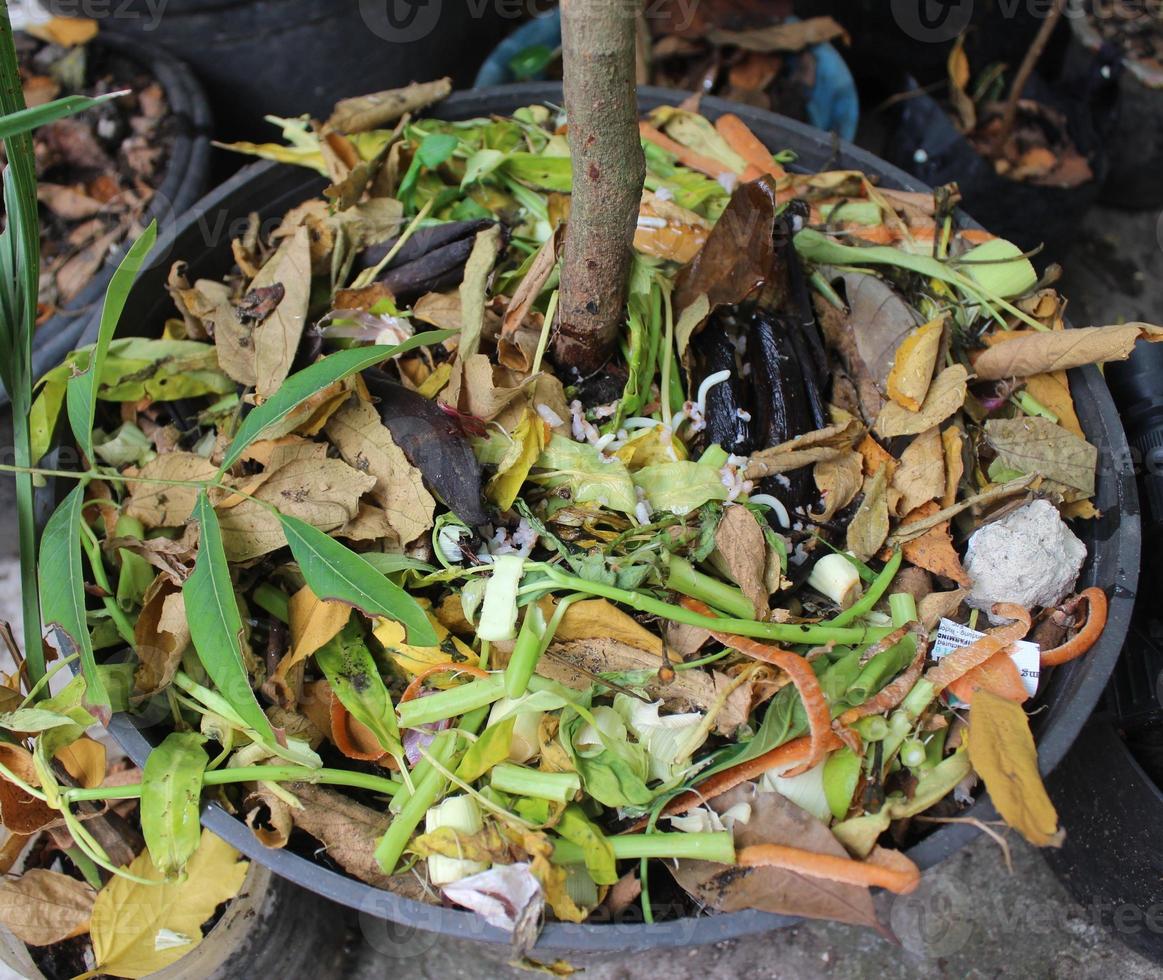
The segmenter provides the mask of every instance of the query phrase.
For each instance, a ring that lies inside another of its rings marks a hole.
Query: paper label
[[[939,660],[956,649],[968,646],[985,635],[967,626],[942,618],[931,654],[934,659]],[[1040,646],[1032,641],[1022,640],[1015,642],[1011,657],[1019,671],[1022,683],[1031,698],[1036,694],[1040,676]]]

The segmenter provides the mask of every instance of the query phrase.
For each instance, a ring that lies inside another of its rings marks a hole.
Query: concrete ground
[[[1163,970],[1135,954],[1097,924],[1097,911],[1078,905],[1057,882],[1040,854],[1011,835],[1013,871],[1008,871],[999,846],[983,837],[925,876],[921,888],[911,896],[879,898],[881,919],[897,937],[895,944],[869,930],[817,922],[706,947],[670,949],[574,962],[596,980],[657,976],[678,980],[727,977],[766,978],[866,977],[1047,978],[1143,978],[1163,976]],[[1078,326],[1136,319],[1163,323],[1163,215],[1095,209],[1086,219],[1068,263],[1061,289],[1071,298],[1070,316]],[[506,965],[505,951],[423,934],[404,939],[386,927],[357,922],[352,915],[353,931],[343,975],[363,980],[404,975],[440,980],[529,976]],[[19,592],[10,480],[0,482],[0,617],[19,624]],[[334,975],[325,967],[318,980]]]

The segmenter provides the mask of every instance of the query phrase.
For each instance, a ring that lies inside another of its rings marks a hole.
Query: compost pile
[[[97,45],[77,44],[69,37],[69,47],[18,33],[16,40],[26,104],[33,108],[65,95],[96,96],[127,89],[130,93],[72,118],[57,120],[38,129],[34,138],[41,210],[41,289],[38,322],[44,322],[81,292],[118,246],[142,231],[144,214],[163,175],[171,138],[167,104],[160,84],[143,72],[138,64]]]
[[[170,729],[134,787],[156,874],[178,875],[198,844],[197,798],[215,799],[247,822],[268,848],[292,847],[380,888],[475,910],[528,946],[544,913],[568,922],[754,908],[875,924],[870,886],[910,891],[920,874],[901,848],[988,788],[1001,815],[1036,845],[1059,840],[1024,709],[1041,672],[1084,654],[1104,628],[1106,595],[1075,586],[1086,550],[1065,522],[1092,519],[1096,455],[1076,417],[1066,369],[1119,357],[1163,330],[1142,324],[1063,330],[1063,301],[1011,243],[956,227],[950,196],[881,189],[859,171],[793,172],[732,115],[711,122],[692,107],[654,109],[642,123],[647,166],[624,331],[606,371],[575,384],[550,364],[561,239],[569,211],[570,164],[560,111],[534,104],[507,116],[448,123],[413,115],[449,89],[436,83],[344,102],[325,124],[283,119],[285,142],[239,148],[316,170],[328,186],[264,228],[257,218],[231,245],[235,269],[224,281],[192,280],[179,260],[169,276],[175,312],[159,337],[104,340],[46,377],[34,411],[41,450],[64,407],[97,473],[68,496],[46,528],[43,576],[79,574],[54,548],[81,526],[91,631],[45,608],[54,644],[83,665],[67,692],[37,704],[40,714],[131,709]],[[76,397],[74,371],[87,363],[96,402]]]

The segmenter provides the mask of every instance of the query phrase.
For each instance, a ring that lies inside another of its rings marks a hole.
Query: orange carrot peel
[[[737,853],[737,864],[746,867],[767,867],[783,869],[807,876],[861,886],[878,886],[898,894],[906,894],[913,891],[921,880],[920,869],[902,853],[877,849],[869,860],[861,861],[835,855],[828,855],[779,844],[759,844],[741,848]]]
[[[719,117],[714,124],[716,130],[724,139],[732,150],[744,159],[748,165],[743,175],[744,180],[753,179],[750,175],[753,167],[756,177],[766,173],[778,179],[787,175],[785,169],[775,161],[767,148],[741,119],[736,114],[728,113]]]
[[[672,139],[645,121],[639,121],[639,128],[641,137],[674,155],[679,163],[718,180],[722,175],[738,176],[722,162],[698,153]]]
[[[1086,619],[1081,628],[1074,636],[1063,644],[1041,653],[1040,662],[1042,667],[1057,666],[1075,659],[1086,653],[1098,639],[1106,625],[1108,614],[1108,600],[1104,591],[1096,587],[1089,587],[1069,602],[1065,608],[1071,613],[1075,613],[1080,605],[1086,604]]]
[[[801,655],[749,638],[712,630],[711,635],[720,642],[754,659],[774,665],[787,673],[798,692],[808,717],[811,749],[806,760],[785,775],[795,776],[815,767],[827,756],[832,735],[830,709],[811,664]],[[707,605],[694,599],[682,598],[682,606],[709,618],[716,615]]]
[[[883,688],[872,698],[859,705],[846,710],[837,720],[841,725],[850,725],[862,717],[884,713],[897,707],[913,687],[923,671],[928,649],[928,640],[924,634],[918,634],[917,651],[912,662],[894,681]]]
[[[925,679],[932,684],[935,692],[939,693],[966,673],[987,661],[997,653],[1009,650],[1014,642],[1023,638],[1030,629],[1032,621],[1028,610],[1021,606],[1009,603],[996,603],[992,608],[993,615],[1012,619],[1010,623],[994,628],[970,645],[951,652],[925,674]]]

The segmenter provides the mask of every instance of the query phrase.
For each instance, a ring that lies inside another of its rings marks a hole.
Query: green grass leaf
[[[80,532],[84,491],[83,485],[78,485],[68,495],[49,519],[42,536],[39,563],[39,589],[43,618],[60,645],[62,632],[79,653],[82,673],[86,682],[86,702],[109,713],[110,709],[109,696],[96,667],[92,642],[86,619],[85,588],[82,566]],[[74,651],[63,650],[66,655]]]
[[[187,863],[197,849],[201,838],[199,803],[204,772],[209,760],[204,748],[205,736],[194,732],[171,732],[149,755],[143,768],[140,813],[142,829],[151,860],[167,879],[172,879],[184,872]]]
[[[43,125],[78,113],[125,94],[128,92],[115,92],[93,98],[73,95],[54,100],[45,104],[8,113],[0,118],[0,140],[8,140]]]
[[[182,589],[191,638],[201,663],[217,689],[245,723],[265,741],[274,742],[274,733],[252,690],[241,647],[243,626],[223,546],[219,521],[206,491],[201,490],[195,510],[195,517],[200,529],[200,543],[195,568]]]
[[[415,600],[362,557],[314,526],[296,518],[280,513],[279,517],[292,552],[308,585],[319,599],[340,601],[352,605],[367,615],[392,619],[405,627],[408,644],[416,646],[436,646],[439,640],[424,611]]]
[[[102,372],[105,355],[135,279],[157,237],[157,224],[155,219],[146,229],[128,251],[115,272],[106,291],[97,340],[88,356],[86,368],[68,380],[66,398],[69,421],[75,438],[88,460],[93,461],[93,431],[98,387]]]
[[[224,472],[240,458],[247,448],[264,430],[282,420],[305,400],[326,386],[379,363],[422,346],[438,344],[456,332],[449,330],[438,330],[415,335],[399,345],[354,348],[333,354],[288,377],[276,393],[249,413],[239,428],[224,457],[220,472]]]

